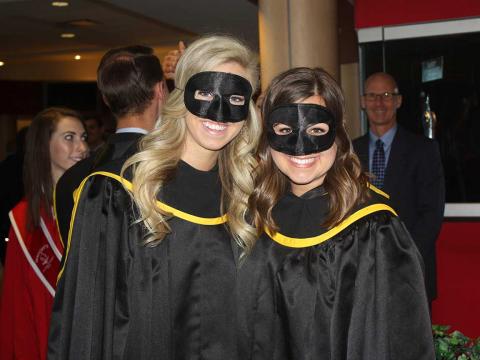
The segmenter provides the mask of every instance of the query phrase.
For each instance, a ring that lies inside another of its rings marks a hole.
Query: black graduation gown
[[[142,246],[145,233],[142,223],[134,223],[138,215],[132,200],[121,184],[122,179],[109,173],[98,173],[85,181],[73,217],[75,218],[64,269],[59,282],[52,315],[48,359],[232,359],[236,357],[235,304],[235,264],[230,238],[224,225],[225,219],[219,212],[220,206],[221,188],[217,170],[201,172],[180,161],[175,178],[166,185],[161,197],[163,205],[167,204],[174,215],[168,222],[172,231],[157,247]]]
[[[340,225],[328,231],[320,226],[328,212],[328,196],[320,186],[300,198],[290,193],[283,197],[274,208],[272,214],[280,230],[273,238],[263,235],[258,241],[251,255],[246,258],[238,274],[240,359],[327,359],[332,360],[349,359],[397,359],[406,360],[435,359],[433,341],[423,277],[422,260],[416,247],[406,229],[386,203],[386,199],[370,190],[372,197],[368,203],[357,209]]]

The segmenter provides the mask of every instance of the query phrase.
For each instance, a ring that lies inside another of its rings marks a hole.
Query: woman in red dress
[[[66,170],[88,155],[85,129],[77,112],[64,108],[48,108],[39,113],[33,120],[27,134],[24,170],[25,198],[13,208],[9,214],[11,225],[8,242],[3,285],[0,303],[0,359],[45,359],[51,309],[55,292],[56,280],[63,251],[63,245],[59,238],[52,210],[53,190],[57,181]]]

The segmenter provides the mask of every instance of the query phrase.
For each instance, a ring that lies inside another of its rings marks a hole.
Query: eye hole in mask
[[[309,135],[314,136],[322,136],[327,134],[329,130],[329,125],[325,123],[319,123],[308,127],[305,132]],[[279,122],[274,124],[273,127],[275,134],[280,136],[284,135],[288,135],[292,133],[294,131],[291,126],[287,125],[283,123]]]
[[[206,90],[196,90],[193,98],[197,100],[210,102],[215,99],[215,95],[213,92]],[[227,96],[228,101],[231,105],[235,105],[240,106],[245,104],[245,97],[241,95],[229,95],[231,96]]]

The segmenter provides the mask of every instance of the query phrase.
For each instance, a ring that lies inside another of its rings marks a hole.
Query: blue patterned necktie
[[[383,188],[384,183],[385,171],[385,159],[384,144],[382,140],[378,139],[375,144],[375,149],[373,154],[372,165],[372,172],[375,177],[372,181],[372,184],[380,189]]]

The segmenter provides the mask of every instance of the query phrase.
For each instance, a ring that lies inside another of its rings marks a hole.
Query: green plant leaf
[[[470,339],[459,331],[450,331],[450,326],[442,325],[433,325],[432,330],[434,339],[435,351],[437,360],[480,360],[480,338],[474,339]]]

